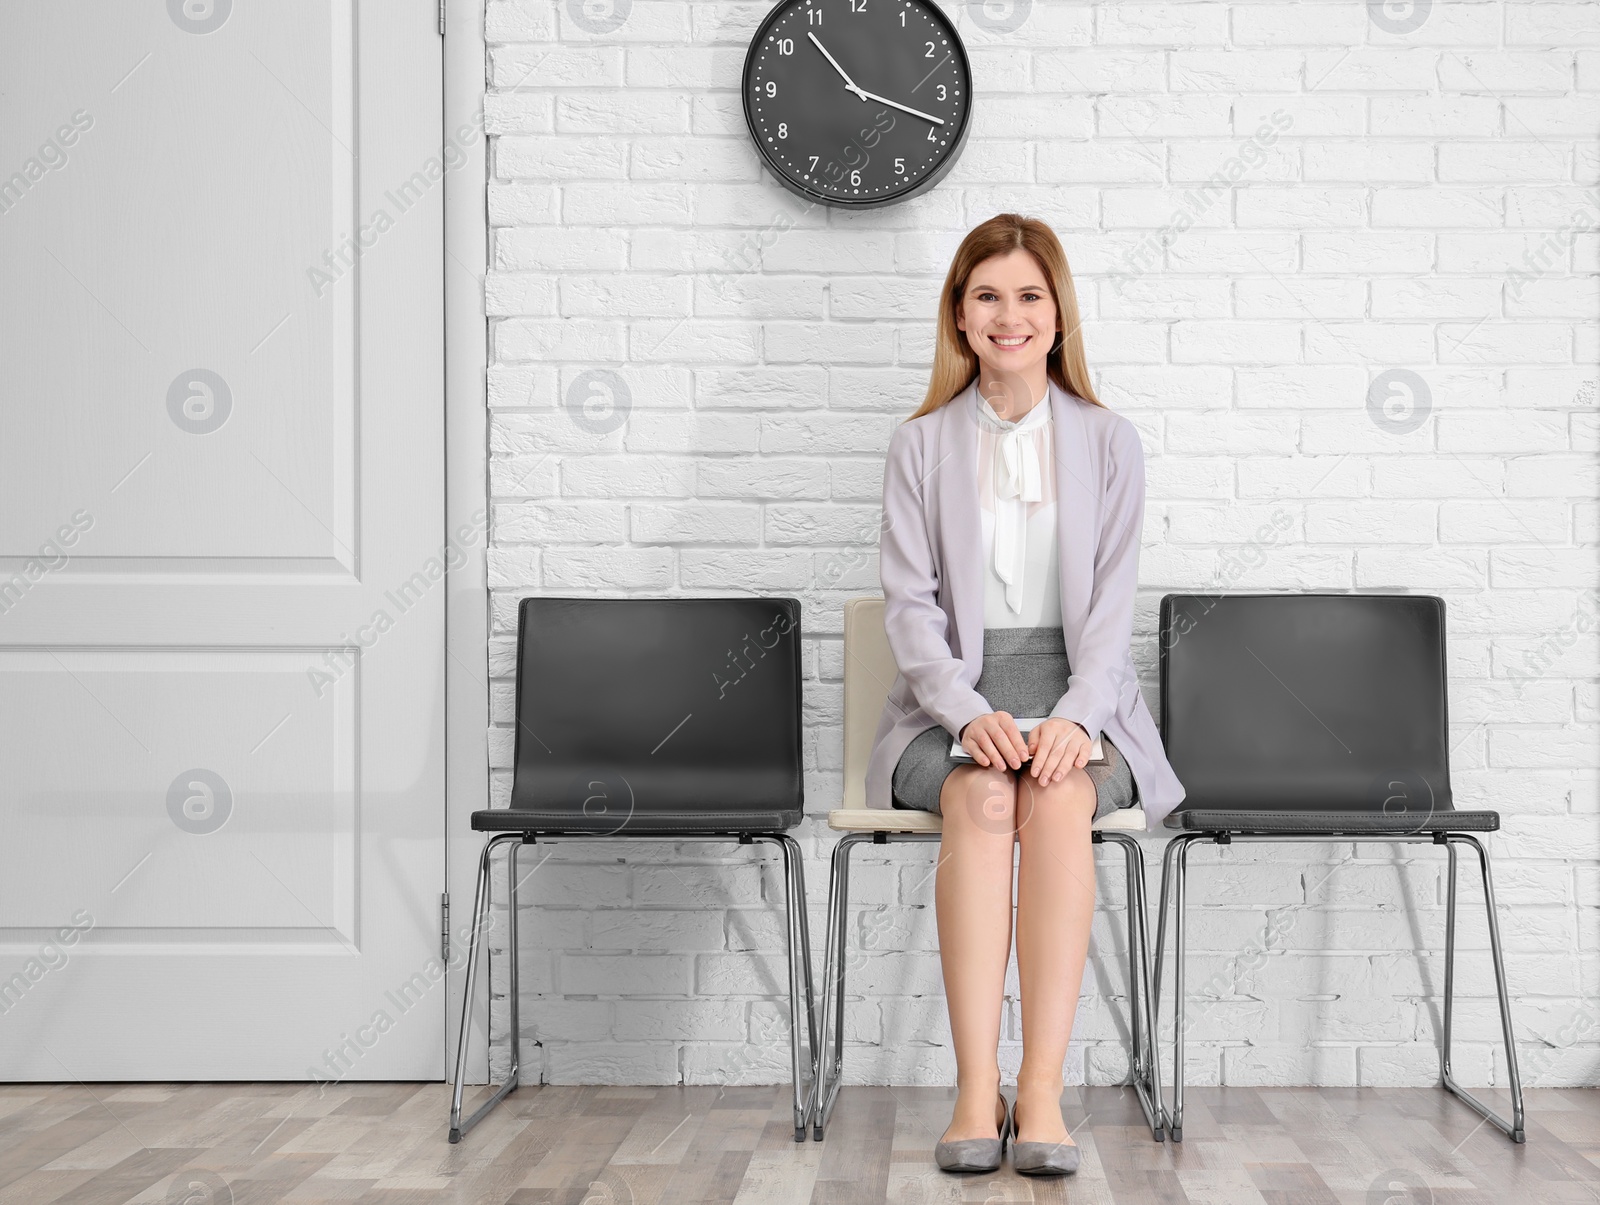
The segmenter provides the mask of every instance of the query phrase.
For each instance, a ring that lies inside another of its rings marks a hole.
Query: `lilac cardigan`
[[[946,405],[896,428],[886,458],[880,555],[886,633],[899,672],[888,695],[869,758],[865,784],[868,807],[891,808],[891,776],[905,747],[922,731],[940,724],[955,737],[968,721],[993,709],[974,688],[982,669],[984,606],[976,456],[977,378]],[[1078,398],[1051,381],[1049,387],[1056,465],[1062,627],[1071,671],[1067,690],[1050,714],[1078,722],[1092,737],[1108,734],[1129,763],[1150,829],[1154,829],[1186,795],[1166,757],[1157,727],[1141,693],[1130,645],[1145,497],[1143,450],[1137,430],[1126,417]]]

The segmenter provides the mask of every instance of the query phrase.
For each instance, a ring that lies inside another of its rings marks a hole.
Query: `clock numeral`
[[[792,56],[794,52],[794,44],[791,38],[786,37],[778,40],[778,51],[780,55],[787,56]]]
[[[850,181],[852,186],[858,186],[861,182],[860,170],[852,170],[850,174]]]
[[[815,154],[810,157],[810,170],[814,173],[817,169],[819,158]]]
[[[822,24],[822,10],[816,7],[812,7],[807,10],[808,23],[814,25],[818,25]]]
[[[934,127],[930,127],[927,132],[926,140],[932,142],[936,142],[937,140]]]
[[[942,84],[937,85],[937,91],[938,99],[943,100],[947,99],[947,89],[946,85],[941,83]]]
[[[866,0],[851,0],[851,12],[865,12],[866,4]]]
[[[787,122],[780,122],[778,126],[778,137],[781,139],[786,139],[788,135]]]
[[[927,43],[926,42],[927,50],[925,57],[930,59],[935,57],[935,43],[931,41]]]
[[[903,175],[905,172],[905,162],[903,158],[898,157],[894,159],[894,173],[897,175]]]
[[[765,87],[767,96],[770,97],[774,97],[777,91],[777,87],[775,81],[768,81]]]
[[[904,8],[900,12],[900,23],[904,29],[906,22],[906,12]]]

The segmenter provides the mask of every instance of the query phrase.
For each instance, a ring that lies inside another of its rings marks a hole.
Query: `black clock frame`
[[[952,49],[959,61],[960,70],[967,82],[966,104],[962,105],[959,128],[942,160],[920,180],[897,193],[884,197],[856,199],[835,196],[814,189],[790,176],[764,144],[752,108],[752,74],[760,47],[773,25],[791,10],[804,7],[808,0],[778,0],[756,31],[748,47],[741,77],[742,104],[748,132],[764,164],[786,189],[808,200],[847,209],[866,209],[896,204],[913,198],[935,187],[959,159],[970,131],[974,97],[971,64],[961,37],[948,17],[934,0],[908,0],[924,9],[947,31]]]

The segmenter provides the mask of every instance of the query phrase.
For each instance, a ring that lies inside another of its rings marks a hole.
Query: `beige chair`
[[[844,648],[844,808],[829,812],[829,827],[843,833],[833,851],[828,905],[825,973],[822,986],[822,1014],[808,1109],[814,1138],[821,1141],[842,1079],[845,977],[850,852],[859,843],[924,842],[940,840],[942,819],[938,814],[912,810],[868,808],[865,801],[865,772],[878,721],[898,671],[883,627],[884,599],[875,596],[849,599],[845,607]],[[1130,1079],[1156,1141],[1164,1141],[1164,1125],[1158,1102],[1158,1077],[1152,1019],[1142,850],[1130,833],[1146,830],[1143,809],[1131,808],[1113,813],[1094,824],[1093,842],[1122,845],[1127,876],[1131,1063]]]

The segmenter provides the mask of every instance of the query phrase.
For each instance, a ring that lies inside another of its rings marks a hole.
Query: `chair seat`
[[[914,809],[848,808],[831,810],[828,815],[829,828],[836,830],[851,832],[942,833],[942,815]],[[1144,831],[1146,827],[1145,813],[1140,806],[1115,810],[1091,825],[1095,831]]]
[[[784,832],[797,826],[803,819],[799,810],[774,809],[697,811],[693,810],[640,810],[630,815],[601,813],[590,816],[564,809],[556,810],[497,808],[472,812],[471,823],[472,830],[490,832],[529,831],[552,834],[567,833],[626,836],[673,832],[721,833],[728,832]]]
[[[1165,827],[1189,831],[1272,834],[1406,834],[1453,832],[1491,832],[1499,829],[1499,814],[1494,811],[1439,810],[1430,815],[1389,815],[1368,811],[1292,811],[1195,809],[1174,811],[1165,818]]]

